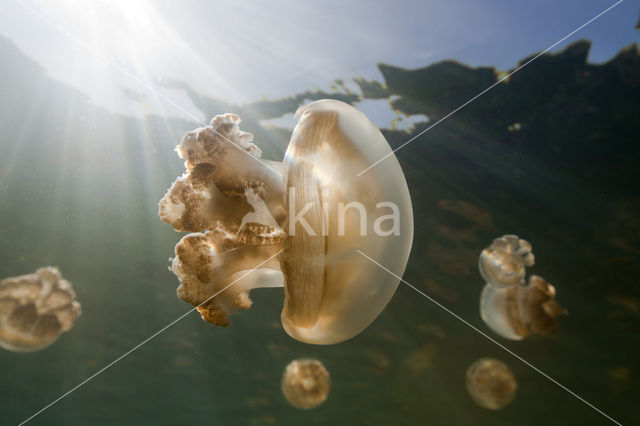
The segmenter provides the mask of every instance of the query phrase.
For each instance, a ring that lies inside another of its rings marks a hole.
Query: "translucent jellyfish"
[[[505,235],[502,237],[495,239],[491,245],[483,250],[479,259],[479,271],[486,283],[498,288],[505,288],[518,285],[523,282],[526,272],[525,267],[529,267],[533,265],[535,260],[530,243],[514,235]]]
[[[454,239],[463,240],[472,240],[476,238],[477,232],[481,229],[489,228],[492,222],[492,217],[490,212],[484,209],[479,206],[464,200],[452,200],[444,199],[437,202],[436,205],[441,218],[433,228],[436,233],[442,236]],[[451,218],[455,219],[454,221],[446,220],[446,218]]]
[[[284,287],[284,303],[281,319],[285,331],[299,341],[318,344],[338,343],[356,335],[368,326],[385,307],[396,290],[399,280],[356,251],[360,248],[399,277],[404,273],[413,238],[413,218],[409,192],[400,166],[380,131],[358,110],[340,101],[322,100],[303,106],[295,113],[298,120],[282,163],[261,159],[261,150],[252,142],[253,136],[239,129],[240,118],[233,114],[217,115],[209,125],[186,134],[176,149],[179,156],[185,159],[186,173],[175,181],[159,204],[159,217],[179,231],[192,231],[177,244],[172,269],[179,279],[178,297],[196,306],[205,320],[216,325],[230,325],[229,314],[251,307],[250,290],[259,287]],[[359,173],[387,154],[385,159],[359,178]]]
[[[483,289],[480,300],[480,314],[485,323],[495,332],[503,337],[513,340],[520,340],[533,333],[541,335],[549,335],[558,329],[557,317],[566,312],[555,300],[556,292],[554,286],[538,276],[532,275],[529,279],[528,285],[520,284],[514,287],[506,288],[497,288],[488,284]]]
[[[405,365],[410,369],[413,376],[418,376],[432,368],[433,368],[433,360],[437,353],[438,349],[438,344],[433,340],[422,345],[408,355],[404,362]]]
[[[0,346],[8,350],[19,352],[29,352],[41,349],[51,344],[59,337],[62,332],[70,330],[80,314],[80,305],[75,299],[75,294],[70,283],[62,278],[57,268],[53,267],[45,267],[39,269],[34,273],[6,279],[0,281]]]
[[[288,402],[296,408],[307,409],[314,408],[321,404],[327,399],[330,388],[330,378],[329,373],[319,360],[302,358],[290,362],[286,367],[282,377],[281,388],[284,395]]]
[[[498,360],[489,358],[481,358],[469,366],[466,373],[466,386],[469,393],[475,403],[484,408],[495,410],[501,409],[510,403],[514,399],[517,387],[517,383],[514,375],[510,368],[502,362]]]

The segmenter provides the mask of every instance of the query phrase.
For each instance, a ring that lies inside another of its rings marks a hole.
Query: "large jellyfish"
[[[289,335],[302,342],[321,344],[337,343],[353,337],[367,327],[385,307],[396,290],[399,280],[356,251],[361,249],[397,276],[403,276],[412,242],[413,222],[411,203],[406,182],[398,162],[380,131],[361,113],[346,103],[323,99],[301,107],[295,114],[298,120],[282,163],[261,159],[261,150],[252,142],[253,136],[239,129],[240,118],[233,114],[218,115],[206,126],[186,134],[176,149],[179,156],[185,159],[186,173],[177,179],[159,204],[159,217],[177,230],[190,232],[176,246],[172,269],[179,279],[178,297],[198,308],[204,320],[216,325],[229,326],[229,314],[238,309],[250,309],[249,290],[259,287],[284,287],[284,305],[281,317],[283,327]],[[388,157],[360,177],[356,175],[383,157]]]
[[[524,279],[526,272],[525,267],[533,266],[535,259],[531,249],[531,245],[525,240],[521,239],[515,235],[504,235],[504,237],[496,238],[491,245],[483,250],[479,259],[479,271],[486,283],[498,288],[506,288],[520,284]]]
[[[307,409],[314,408],[321,404],[327,399],[330,387],[330,377],[329,373],[321,362],[314,359],[302,358],[291,361],[286,367],[282,377],[281,388],[284,395],[288,402],[296,408]]]
[[[492,330],[503,337],[513,340],[520,340],[531,334],[548,335],[557,330],[558,326],[557,317],[566,311],[555,301],[555,287],[537,275],[532,275],[529,279],[528,285],[520,284],[514,287],[506,288],[497,288],[488,284],[483,289],[480,300],[480,311],[482,319]]]
[[[29,352],[41,349],[51,344],[59,337],[62,332],[70,330],[80,314],[80,305],[75,299],[75,294],[70,283],[63,279],[57,268],[53,267],[45,267],[39,269],[34,273],[6,279],[0,281],[0,346],[8,350],[19,352]]]
[[[517,383],[514,374],[508,366],[499,360],[488,358],[481,358],[470,365],[467,370],[466,375],[466,386],[469,393],[475,403],[484,408],[495,410],[500,409],[507,405],[514,399],[517,387]]]

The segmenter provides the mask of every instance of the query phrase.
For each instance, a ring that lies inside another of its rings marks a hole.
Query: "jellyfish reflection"
[[[319,360],[302,358],[290,362],[285,369],[282,379],[281,388],[284,395],[288,402],[295,407],[303,409],[310,409],[316,407],[325,401],[328,395],[330,387],[330,377],[328,372],[322,363]]]
[[[528,285],[520,284],[514,287],[506,288],[497,288],[488,284],[483,289],[480,300],[480,313],[483,320],[492,330],[503,337],[513,340],[520,340],[533,333],[543,335],[549,335],[558,329],[557,317],[566,311],[555,301],[555,287],[537,275],[531,275]]]
[[[517,383],[514,375],[510,368],[502,362],[498,360],[489,358],[482,358],[470,365],[466,373],[466,386],[469,393],[475,403],[484,408],[495,410],[500,409],[507,405],[514,399],[517,387]]]
[[[70,283],[62,278],[57,268],[53,267],[46,267],[38,269],[35,273],[5,279],[0,282],[0,346],[8,350],[19,352],[27,352],[39,350],[53,343],[62,332],[70,330],[80,313],[80,305],[75,299],[75,294]]]
[[[526,240],[521,239],[515,235],[505,235],[502,237],[495,239],[491,245],[483,250],[479,259],[479,271],[486,283],[498,288],[505,288],[517,285],[523,281],[526,272],[525,267],[529,267],[533,265],[535,261],[534,255],[531,251],[532,247]]]

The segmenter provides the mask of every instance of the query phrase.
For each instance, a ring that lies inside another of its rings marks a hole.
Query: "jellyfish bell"
[[[62,332],[70,330],[80,314],[80,305],[75,299],[75,294],[70,283],[63,279],[57,268],[53,267],[39,268],[35,273],[5,279],[0,282],[0,347],[11,351],[22,352],[30,352],[42,349],[51,344],[60,336]]]
[[[392,152],[384,137],[365,115],[349,105],[338,101],[322,100],[300,107],[295,114],[299,121],[294,130],[284,160],[285,205],[289,213],[285,222],[286,237],[282,264],[285,281],[285,298],[282,320],[283,327],[291,336],[302,342],[328,344],[343,341],[359,333],[374,320],[389,302],[399,283],[398,279],[358,253],[357,249],[365,250],[369,256],[377,260],[397,276],[402,276],[408,259],[413,237],[412,208],[408,188],[398,161],[393,154],[359,178],[358,173]],[[306,206],[311,206],[304,217],[313,232],[308,232],[294,214]],[[384,227],[381,221],[387,215],[390,221]]]
[[[479,271],[486,283],[498,288],[506,288],[518,285],[523,281],[526,273],[526,267],[533,266],[535,260],[530,243],[514,235],[505,235],[495,239],[491,245],[483,250],[479,258]]]
[[[482,290],[480,301],[480,314],[485,323],[495,332],[501,336],[513,340],[521,340],[531,334],[548,335],[556,331],[558,327],[557,317],[566,311],[555,301],[555,287],[537,275],[531,275],[528,285],[521,284],[510,288],[497,288],[488,284]]]
[[[330,388],[330,377],[329,373],[321,362],[314,359],[302,358],[291,361],[286,367],[283,374],[281,384],[281,389],[285,397],[290,404],[297,408],[304,409],[312,409],[323,403],[327,399]]]
[[[517,382],[513,373],[509,367],[499,360],[488,358],[483,358],[476,361],[469,366],[466,372],[466,386],[468,392],[476,404],[484,408],[495,410],[500,409],[511,403],[515,396],[517,386]]]
[[[210,125],[186,134],[176,151],[185,161],[187,172],[176,180],[159,204],[159,216],[177,230],[192,232],[178,243],[172,269],[182,282],[177,292],[180,298],[198,307],[204,319],[216,325],[230,325],[228,315],[236,310],[250,308],[249,290],[258,287],[284,287],[285,297],[281,320],[285,331],[299,341],[317,344],[331,344],[347,340],[364,330],[386,306],[400,281],[358,253],[356,249],[363,249],[397,276],[401,276],[405,269],[413,238],[412,206],[406,182],[398,162],[380,131],[358,110],[339,101],[323,100],[304,105],[295,113],[299,121],[294,130],[283,163],[261,160],[261,150],[252,143],[252,136],[238,129],[239,117],[232,114],[216,116]],[[359,178],[357,174],[385,156],[385,160]],[[220,296],[211,297],[224,289]]]

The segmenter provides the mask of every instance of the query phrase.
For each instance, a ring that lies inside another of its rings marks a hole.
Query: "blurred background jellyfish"
[[[330,388],[330,377],[329,373],[320,361],[313,359],[302,358],[291,361],[286,367],[282,378],[281,387],[283,394],[289,403],[297,408],[304,409],[309,409],[314,408],[321,404],[327,399]]]
[[[491,245],[482,251],[479,260],[479,271],[486,283],[498,288],[505,288],[517,285],[523,282],[526,272],[525,267],[533,266],[535,259],[532,250],[531,244],[515,235],[506,235],[495,239]]]
[[[556,291],[553,285],[536,275],[531,275],[528,285],[521,284],[508,288],[497,288],[488,284],[483,289],[480,300],[480,313],[483,320],[492,330],[501,336],[513,340],[520,340],[533,333],[541,335],[549,335],[557,330],[558,324],[556,317],[566,312],[555,300]]]
[[[402,170],[385,138],[366,116],[348,104],[333,100],[321,100],[300,107],[295,115],[299,119],[282,163],[261,159],[261,150],[252,142],[253,136],[239,129],[240,118],[233,114],[217,115],[209,125],[186,134],[176,149],[179,156],[185,159],[186,173],[177,179],[159,203],[159,217],[177,230],[190,232],[176,246],[172,269],[179,279],[178,297],[198,308],[204,320],[219,326],[230,326],[229,315],[237,309],[251,308],[250,290],[259,287],[284,287],[285,296],[281,319],[284,330],[298,341],[316,344],[333,344],[349,339],[364,330],[382,311],[393,295],[405,270],[413,238],[413,220],[410,196]],[[359,253],[357,249],[365,249],[368,255],[378,260],[396,276],[390,274]],[[384,161],[361,177],[356,176],[383,156]]]
[[[468,392],[476,404],[483,408],[495,410],[501,409],[510,403],[514,399],[517,387],[517,383],[514,374],[508,366],[499,360],[488,358],[481,358],[470,365],[466,372],[466,386]]]
[[[19,352],[29,352],[39,350],[51,344],[59,337],[62,332],[70,330],[81,311],[80,304],[75,300],[76,296],[70,283],[63,279],[57,268],[53,267],[44,267],[39,269],[34,273],[5,279],[0,282],[0,346],[7,350]]]

